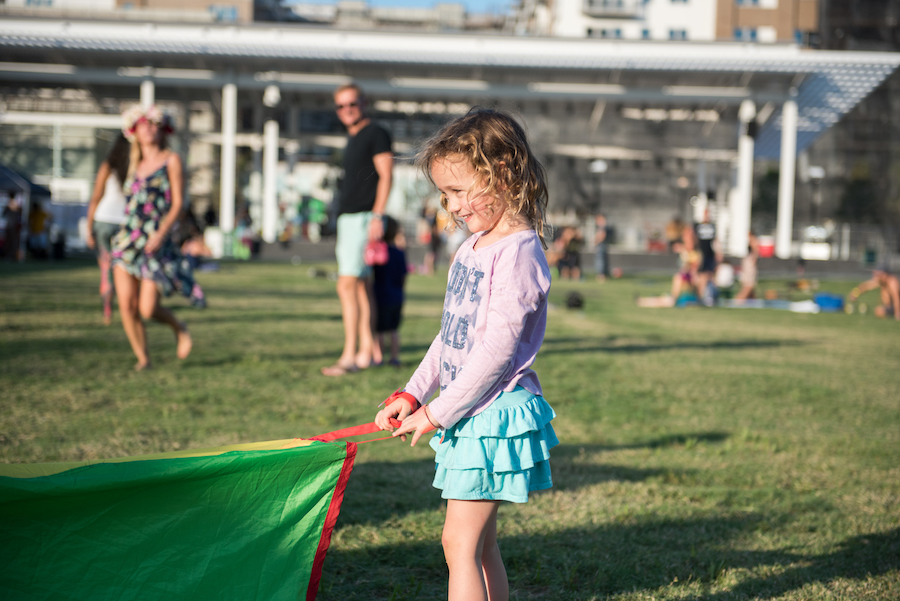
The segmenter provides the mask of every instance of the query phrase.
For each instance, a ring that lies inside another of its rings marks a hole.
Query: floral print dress
[[[206,302],[201,287],[194,281],[191,265],[170,238],[166,238],[161,247],[151,254],[142,251],[151,235],[159,228],[160,222],[170,209],[171,201],[171,187],[165,162],[160,168],[145,178],[135,177],[127,181],[124,187],[127,199],[126,212],[126,221],[111,242],[112,266],[119,265],[135,277],[154,281],[163,296],[170,296],[173,290],[188,298],[195,307],[206,307]]]

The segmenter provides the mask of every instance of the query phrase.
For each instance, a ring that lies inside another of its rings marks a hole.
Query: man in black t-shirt
[[[337,290],[340,301],[345,338],[342,354],[335,364],[321,369],[325,376],[340,376],[381,362],[380,349],[373,344],[371,287],[369,283],[370,268],[363,261],[367,241],[381,239],[383,235],[383,215],[392,183],[393,158],[390,135],[366,115],[366,99],[356,84],[347,84],[339,87],[334,93],[335,109],[339,119],[347,129],[349,137],[344,156],[344,176],[338,200],[337,245],[338,277]]]

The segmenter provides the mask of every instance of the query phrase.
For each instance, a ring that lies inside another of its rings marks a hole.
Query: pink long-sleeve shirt
[[[445,428],[451,427],[463,418],[475,415],[487,408],[503,391],[513,391],[518,384],[533,394],[543,395],[537,375],[531,368],[542,342],[546,330],[547,298],[551,281],[550,272],[539,237],[532,229],[512,234],[476,251],[473,247],[482,234],[474,234],[465,241],[456,254],[449,272],[440,331],[419,366],[404,389],[424,404],[440,388],[440,395],[428,405],[432,415]]]

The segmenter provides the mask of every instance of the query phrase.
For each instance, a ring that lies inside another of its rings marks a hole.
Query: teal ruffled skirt
[[[439,430],[429,443],[436,452],[436,471],[433,486],[442,490],[443,499],[472,500],[501,500],[522,503],[527,502],[529,491],[552,488],[549,449],[560,444],[550,423],[556,415],[550,405],[540,396],[518,387],[514,391],[502,393],[486,410],[472,417],[464,418],[448,430]]]

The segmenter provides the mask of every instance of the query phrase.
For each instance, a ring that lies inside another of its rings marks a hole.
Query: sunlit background
[[[734,258],[745,255],[749,230],[761,236],[761,257],[870,265],[896,261],[900,220],[900,136],[898,2],[790,0],[524,0],[517,5],[491,0],[440,3],[400,0],[278,3],[274,0],[7,0],[0,8],[0,163],[4,175],[0,209],[14,196],[47,200],[53,216],[51,237],[65,254],[83,251],[85,214],[94,176],[116,134],[122,111],[135,103],[157,103],[176,116],[175,148],[186,159],[189,209],[206,228],[206,241],[218,256],[276,256],[283,244],[312,245],[333,239],[333,197],[339,183],[344,133],[333,112],[331,91],[342,82],[357,80],[371,98],[372,115],[392,132],[398,159],[388,211],[404,222],[411,244],[417,244],[423,208],[437,204],[428,185],[409,163],[417,144],[448,119],[478,105],[511,109],[523,122],[550,176],[552,225],[580,225],[591,250],[594,215],[602,211],[610,220],[612,253],[639,255],[667,252],[665,225],[672,220],[699,221],[708,207],[723,248]]]

